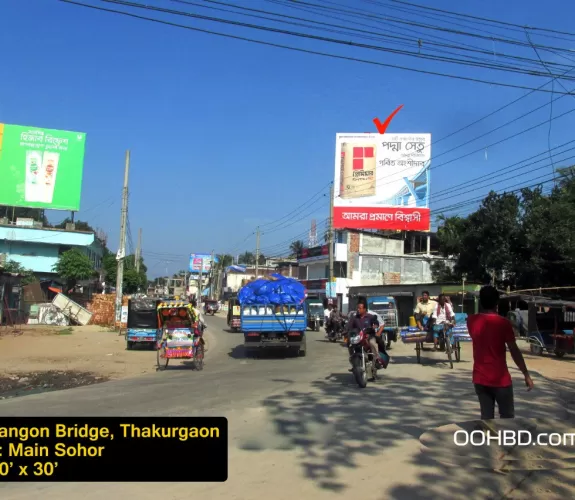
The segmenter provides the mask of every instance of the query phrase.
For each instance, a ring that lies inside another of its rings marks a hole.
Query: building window
[[[59,249],[58,254],[59,252],[59,256],[68,251],[72,249],[72,247],[70,246],[60,246]]]

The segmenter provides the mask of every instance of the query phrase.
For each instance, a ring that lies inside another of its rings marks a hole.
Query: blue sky
[[[107,231],[112,250],[118,246],[121,192],[125,149],[131,149],[130,198],[130,228],[134,245],[139,227],[143,228],[144,255],[152,276],[185,268],[189,252],[239,252],[255,248],[254,226],[274,222],[307,201],[332,180],[336,132],[374,132],[373,117],[383,119],[401,103],[404,107],[391,124],[390,132],[431,132],[433,161],[431,206],[434,210],[543,175],[541,171],[494,184],[436,193],[483,174],[490,179],[499,169],[548,149],[549,126],[543,126],[494,147],[486,146],[550,118],[549,105],[515,123],[464,146],[455,148],[549,101],[550,94],[536,93],[465,131],[435,144],[437,140],[525,94],[525,90],[511,89],[304,54],[232,40],[87,9],[51,0],[23,0],[1,4],[3,62],[0,83],[0,122],[87,132],[87,142],[81,210],[77,217]],[[301,39],[152,12],[140,12],[148,17],[299,47],[430,70],[533,87],[541,86],[547,79],[455,65]],[[555,0],[543,3],[530,0],[486,0],[466,9],[460,2],[420,0],[422,4],[522,24],[574,32],[575,3]],[[263,253],[280,254],[295,236],[302,237],[314,216],[320,222],[328,216],[328,198],[324,197],[279,229],[262,234],[261,243]],[[148,4],[258,24],[262,21],[164,0],[148,1]],[[575,112],[552,122],[551,148],[572,139]],[[320,17],[263,0],[237,1],[239,5],[320,20]],[[482,48],[536,58],[531,50],[517,50],[503,43],[447,36]],[[408,17],[405,13],[391,11],[387,2],[336,0],[345,7]],[[567,96],[553,104],[554,117],[575,108],[575,97]],[[533,35],[533,41],[575,50],[575,41],[551,39]],[[575,65],[575,53],[569,60],[541,51],[544,60]],[[445,165],[439,165],[480,148],[480,152]],[[128,8],[87,0],[91,4],[121,10]],[[68,215],[62,212],[48,213],[55,223]],[[498,30],[499,34],[525,40],[525,35]],[[433,24],[437,21],[412,15],[408,18]],[[347,35],[314,32],[319,35],[348,39]],[[472,31],[491,28],[467,25]],[[325,22],[341,24],[339,20],[323,18]],[[570,91],[575,82],[563,82]]]

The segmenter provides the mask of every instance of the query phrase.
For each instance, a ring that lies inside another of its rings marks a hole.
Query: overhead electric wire
[[[401,0],[391,0],[392,2],[411,6],[421,9],[439,12],[453,16],[468,18],[500,25],[519,28],[522,30],[527,29],[533,31],[539,31],[558,34],[561,34],[575,37],[575,33],[561,31],[553,29],[522,25],[515,23],[508,22],[495,19],[488,18],[467,14],[459,13],[452,11],[422,5],[408,2]]]
[[[427,59],[447,63],[478,67],[482,68],[521,74],[536,77],[546,77],[547,73],[486,62],[482,63],[470,61],[464,61],[453,58],[442,56],[436,56],[403,50],[331,38],[293,31],[283,30],[282,29],[219,18],[159,7],[141,4],[125,0],[99,0],[102,2],[145,10],[186,17],[237,26],[301,38],[342,45],[397,54],[405,56],[415,57],[419,59]],[[565,79],[575,82],[575,78],[569,77]]]
[[[479,83],[504,87],[538,91],[546,94],[551,92],[541,88],[537,88],[509,83],[497,82],[475,78],[408,67],[392,64],[323,52],[284,45],[276,43],[259,40],[202,29],[154,18],[152,18],[118,10],[105,8],[83,3],[73,0],[55,0],[60,2],[100,11],[116,14],[165,25],[218,36],[279,48],[336,59],[362,63],[377,66],[386,67],[424,74],[438,76]]]
[[[214,0],[203,0],[204,4],[185,0],[168,0],[174,3],[188,5],[256,18],[281,23],[341,34],[354,34],[360,38],[380,41],[384,38],[391,39],[390,43],[411,48],[417,46],[418,40],[412,37],[390,35],[383,33],[375,33],[371,31],[304,18],[260,9],[255,9],[228,2],[222,2]],[[485,62],[491,62],[491,60],[435,48],[437,46],[469,51],[491,56],[495,54],[491,51],[480,49],[463,48],[459,45],[448,44],[426,41],[426,49],[472,59]],[[538,67],[540,62],[530,58],[505,54],[497,54],[501,57],[512,59]],[[243,12],[243,11],[260,13],[278,17],[278,19]],[[227,6],[237,10],[233,10],[210,6],[204,3]],[[287,21],[282,18],[314,24],[319,26],[310,26],[299,22]],[[561,66],[566,66],[565,64],[549,61],[548,65]],[[427,45],[432,45],[431,50]]]
[[[504,38],[484,35],[449,28],[440,26],[426,24],[408,20],[398,17],[386,16],[372,13],[365,17],[375,17],[389,22],[402,24],[419,27],[426,29],[448,33],[480,39],[487,40],[491,42],[498,42],[525,47],[529,45],[524,42],[508,38]],[[320,9],[331,10],[338,10],[350,14],[356,14],[346,9],[334,9],[334,8],[298,0],[297,4],[313,6]],[[572,50],[559,47],[537,44],[538,48],[548,49],[566,52],[574,54]]]

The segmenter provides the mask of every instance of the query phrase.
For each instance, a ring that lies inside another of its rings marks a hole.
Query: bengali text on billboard
[[[80,210],[80,203],[86,134],[83,133],[5,124],[0,124],[0,205],[75,211]]]
[[[431,134],[425,133],[407,134],[336,134],[336,153],[334,185],[334,227],[340,229],[348,228],[423,231],[430,231],[429,187],[430,183]]]
[[[191,254],[189,264],[189,273],[196,274],[201,272],[204,273],[210,272],[211,268],[212,258],[212,254]],[[215,263],[219,263],[219,259],[216,255],[214,258]]]

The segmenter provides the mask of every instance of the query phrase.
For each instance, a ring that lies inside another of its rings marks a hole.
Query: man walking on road
[[[469,316],[467,320],[468,330],[472,339],[474,363],[473,368],[473,381],[480,405],[481,413],[481,420],[490,420],[495,418],[495,402],[497,404],[501,418],[514,418],[514,396],[511,376],[507,367],[506,354],[506,346],[508,347],[512,357],[519,370],[523,373],[528,391],[532,390],[533,382],[529,374],[523,357],[516,343],[513,329],[511,323],[505,318],[498,315],[497,310],[499,299],[499,292],[493,286],[485,286],[480,291],[480,302],[484,312]]]

